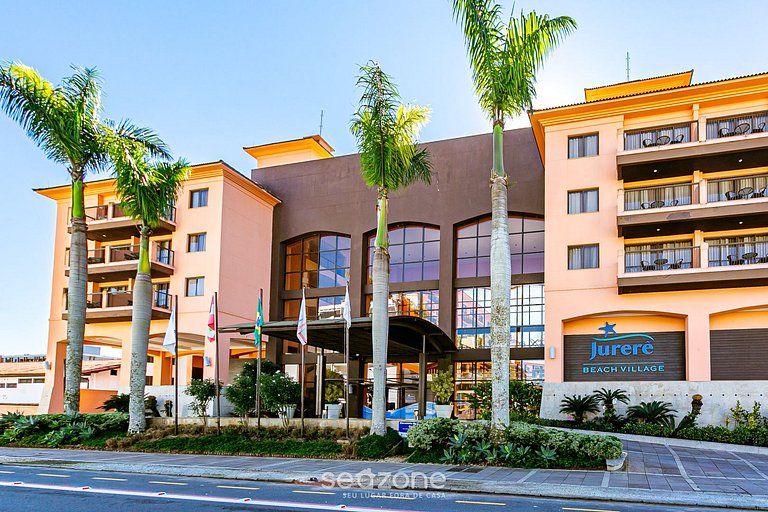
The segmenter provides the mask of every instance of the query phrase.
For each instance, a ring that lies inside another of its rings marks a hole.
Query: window
[[[208,189],[202,189],[198,190],[194,190],[190,192],[190,208],[195,208],[204,207],[208,205]]]
[[[299,290],[303,287],[316,288],[341,287],[346,285],[350,258],[350,238],[342,235],[311,235],[286,245],[285,268],[285,278],[284,285],[286,290]]]
[[[510,347],[544,347],[544,295],[543,284],[532,284],[512,287],[510,293]],[[459,288],[456,292],[456,333],[455,337],[458,349],[490,348],[490,326],[491,294],[489,286],[475,288]]]
[[[19,384],[29,384],[33,383],[33,379],[31,378],[19,378],[18,381]]]
[[[403,315],[420,317],[429,321],[436,325],[438,324],[439,310],[439,290],[420,290],[422,291],[398,292],[389,294],[388,313],[391,316],[398,316]],[[372,295],[366,295],[365,310],[370,317],[371,311]]]
[[[206,249],[206,233],[197,233],[188,235],[188,243],[187,248],[188,252],[204,252]]]
[[[39,384],[46,382],[44,378],[34,378],[32,383]]]
[[[568,138],[568,159],[599,155],[598,154],[599,149],[598,134],[591,134]]]
[[[390,282],[397,283],[439,279],[440,238],[439,229],[421,226],[408,226],[390,229],[388,233],[389,239],[390,267]],[[372,283],[372,269],[375,238],[375,234],[369,237],[368,244],[368,284]]]
[[[117,369],[111,369],[110,372],[110,376],[117,376],[118,374],[118,373]]]
[[[196,277],[194,278],[188,278],[186,284],[186,296],[191,297],[204,295],[204,277]]]
[[[455,402],[456,414],[461,419],[468,419],[473,418],[469,400],[474,393],[473,388],[482,382],[492,380],[492,364],[488,361],[473,361],[471,362],[454,362],[456,398]],[[510,360],[510,379],[541,383],[544,378],[544,360]]]
[[[544,221],[540,219],[519,217],[509,217],[508,222],[509,241],[513,274],[539,273],[544,271]],[[463,226],[457,230],[457,244],[456,248],[457,266],[456,272],[457,278],[480,277],[490,277],[490,254],[491,218],[484,220]]]
[[[307,320],[332,319],[338,319],[342,318],[342,303],[345,296],[327,296],[329,297],[310,298],[306,298]],[[297,320],[299,315],[301,299],[290,299],[284,301],[283,312],[283,320]]]
[[[568,248],[568,269],[593,269],[599,267],[599,245],[595,244],[596,245],[570,246]]]
[[[153,285],[154,297],[154,306],[166,309],[170,309],[171,305],[171,296],[169,292],[169,283],[165,282],[166,283],[156,283]]]
[[[590,190],[574,191],[568,191],[568,214],[586,213],[593,212],[597,212],[599,208],[598,201],[598,189],[588,189]]]
[[[5,387],[10,389],[11,388],[17,388],[17,383],[6,383],[6,385]]]

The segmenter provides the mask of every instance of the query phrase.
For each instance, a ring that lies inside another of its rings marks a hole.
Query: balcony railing
[[[747,265],[761,263],[768,263],[768,240],[761,241],[730,243],[716,243],[712,242],[708,243],[708,261],[710,267],[740,265]]]
[[[102,221],[116,219],[124,219],[128,217],[127,215],[119,203],[111,203],[103,205],[91,206],[84,208],[86,221]],[[172,207],[167,212],[161,213],[160,217],[175,223],[176,218],[176,208]],[[68,215],[71,219],[71,208],[68,209]]]
[[[717,202],[741,199],[749,199],[762,197],[766,197],[766,190],[768,190],[768,174],[743,177],[707,181],[707,202]]]
[[[86,309],[96,309],[129,307],[133,305],[133,294],[132,290],[111,290],[107,289],[99,292],[86,294]],[[167,288],[161,288],[154,285],[152,303],[153,307],[163,309],[170,310],[172,303],[172,296]],[[65,302],[64,309],[67,310],[68,306],[65,297]]]
[[[707,139],[713,139],[753,133],[760,133],[768,130],[768,111],[753,113],[708,120],[707,121],[706,133]]]
[[[697,184],[686,183],[677,185],[650,187],[624,190],[624,210],[627,211],[658,208],[665,207],[689,205],[696,201],[698,194],[697,192],[698,186]]]
[[[698,268],[701,266],[700,255],[700,248],[691,246],[684,247],[644,249],[634,249],[631,245],[625,249],[624,256],[624,269],[625,273],[656,271],[666,271],[693,268]]]
[[[663,146],[689,142],[696,139],[692,137],[692,132],[695,136],[696,127],[696,123],[682,123],[677,124],[654,127],[628,131],[624,132],[624,150],[632,150],[646,148]]]

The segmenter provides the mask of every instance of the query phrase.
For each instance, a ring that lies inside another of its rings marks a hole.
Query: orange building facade
[[[560,400],[566,395],[590,393],[601,387],[627,389],[633,402],[658,400],[671,402],[682,416],[689,410],[692,394],[704,395],[703,422],[721,423],[738,399],[743,405],[763,400],[768,378],[768,124],[768,73],[700,84],[691,84],[691,72],[585,90],[586,102],[533,112],[530,119],[545,169],[545,300],[547,304],[543,416],[558,417]]]
[[[219,323],[223,325],[254,320],[259,289],[265,290],[264,309],[268,316],[272,212],[279,200],[223,162],[193,165],[190,176],[183,186],[174,209],[153,232],[150,255],[154,288],[147,383],[147,393],[157,396],[162,401],[173,396],[173,356],[161,348],[173,302],[178,296],[179,354],[179,381],[184,386],[191,378],[213,378],[217,361],[223,382],[228,383],[230,375],[238,372],[241,358],[255,357],[254,340],[230,335],[220,335],[220,356],[216,357],[214,344],[204,340],[212,294],[219,293]],[[132,289],[136,271],[139,240],[135,222],[122,213],[112,179],[86,183],[85,200],[88,229],[88,287],[85,344],[112,347],[121,351],[121,364],[116,392],[128,392],[129,382]],[[69,185],[37,190],[41,194],[56,201],[55,242],[45,384],[39,408],[40,413],[62,411],[67,310],[66,297],[71,193]],[[89,390],[82,389],[82,412],[94,412],[104,396],[89,398]],[[181,396],[182,414],[186,414],[185,397]]]

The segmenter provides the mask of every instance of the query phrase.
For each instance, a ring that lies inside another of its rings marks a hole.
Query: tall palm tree
[[[429,184],[431,180],[431,165],[427,150],[416,146],[418,134],[422,126],[428,122],[430,109],[421,106],[401,104],[397,89],[390,76],[383,72],[377,63],[370,63],[361,67],[357,83],[363,90],[359,108],[352,118],[351,131],[356,138],[360,156],[361,175],[368,187],[376,187],[378,193],[377,206],[378,217],[373,259],[372,335],[373,353],[373,391],[371,432],[382,436],[386,434],[386,372],[389,318],[388,314],[389,266],[387,213],[389,193],[406,187],[418,181]]]
[[[576,28],[576,21],[566,16],[553,18],[531,11],[528,15],[521,13],[518,19],[513,12],[507,24],[503,23],[501,7],[492,0],[453,0],[454,17],[462,27],[479,103],[490,119],[493,127],[493,167],[491,174],[492,231],[491,238],[491,337],[493,425],[499,427],[509,424],[509,397],[508,393],[510,320],[509,306],[511,279],[511,266],[508,236],[507,178],[503,163],[503,132],[506,116],[515,117],[531,106],[535,93],[535,77],[546,58],[562,39]]]
[[[136,221],[140,235],[140,249],[136,276],[133,288],[130,383],[129,432],[143,432],[146,427],[144,398],[148,349],[153,297],[152,290],[149,243],[152,230],[158,226],[162,217],[167,217],[175,202],[182,183],[187,179],[190,169],[187,161],[181,160],[174,162],[152,161],[147,158],[145,149],[139,144],[128,145],[118,139],[110,142],[110,153],[115,165],[116,187],[124,212]]]
[[[68,287],[68,312],[64,402],[65,413],[78,413],[85,325],[87,280],[87,230],[84,205],[84,180],[87,173],[103,171],[110,165],[103,136],[103,124],[100,119],[102,82],[96,69],[73,67],[73,74],[63,79],[60,85],[54,86],[32,68],[20,63],[0,64],[0,108],[23,128],[31,140],[45,152],[46,157],[66,167],[71,179],[72,192],[70,256],[70,273]],[[163,142],[149,130],[135,127],[127,120],[114,127],[114,137],[143,145],[151,155],[164,158],[169,156]]]

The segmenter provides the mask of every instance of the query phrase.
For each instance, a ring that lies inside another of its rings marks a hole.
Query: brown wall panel
[[[630,336],[622,333],[604,338],[602,334],[588,335],[564,335],[565,381],[583,382],[588,381],[600,382],[605,381],[656,381],[685,380],[686,373],[685,362],[685,332],[656,332]],[[602,351],[603,355],[597,352]]]
[[[768,329],[740,329],[738,330],[716,330],[710,332],[711,380],[768,380]]]

